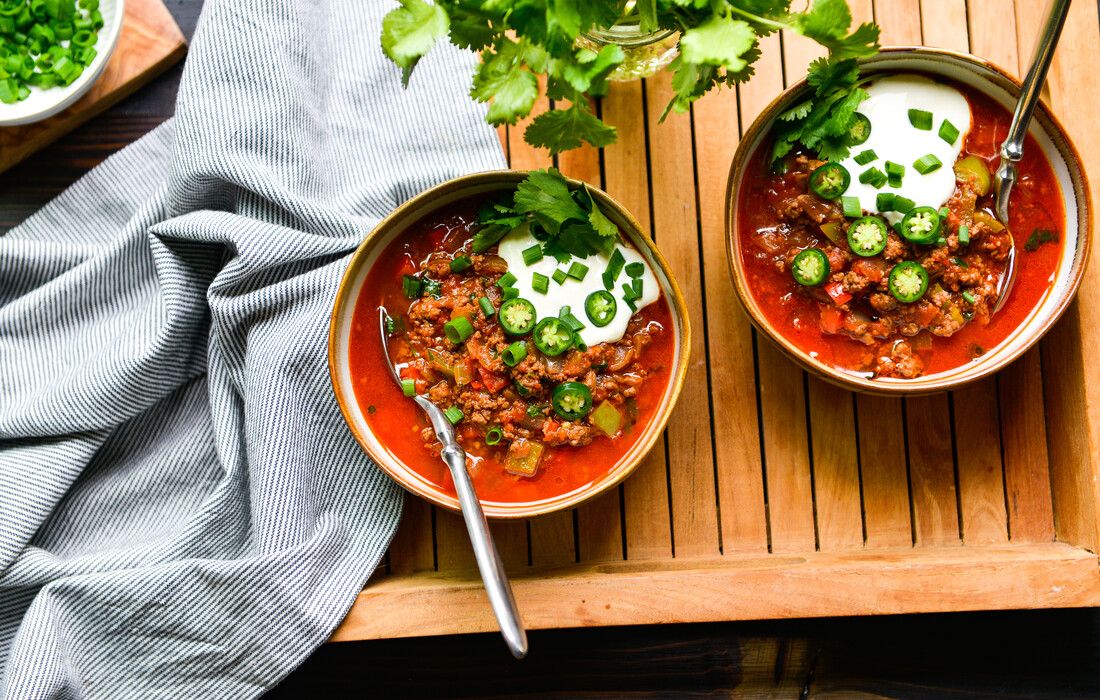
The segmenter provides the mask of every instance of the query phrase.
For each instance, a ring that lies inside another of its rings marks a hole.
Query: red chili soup
[[[460,202],[411,226],[385,248],[371,270],[356,303],[350,340],[350,365],[356,396],[370,427],[393,455],[442,492],[454,496],[453,481],[439,454],[441,447],[425,415],[404,390],[423,394],[456,417],[455,432],[466,453],[475,489],[482,500],[511,503],[535,502],[571,493],[603,477],[638,440],[653,418],[668,384],[674,356],[673,322],[664,296],[632,313],[621,340],[584,346],[578,333],[567,350],[534,342],[539,329],[522,333],[506,333],[503,305],[517,294],[507,291],[507,275],[528,274],[525,270],[509,268],[495,245],[476,253],[473,237],[486,226],[478,220],[486,200]],[[378,308],[383,306],[394,320],[389,334],[387,358],[380,339]],[[396,385],[384,363],[388,359],[398,367],[404,386]],[[592,320],[574,307],[574,320],[589,326]],[[595,258],[585,260],[598,280]],[[620,272],[619,283],[630,278]],[[547,330],[545,338],[559,339]]]
[[[919,212],[920,202],[904,202],[907,213],[892,225],[881,215],[852,211],[827,188],[831,164],[806,151],[787,155],[778,171],[769,166],[770,143],[758,148],[742,180],[739,193],[738,226],[742,261],[748,288],[764,315],[780,334],[803,351],[832,366],[875,377],[908,378],[944,371],[969,363],[1008,338],[1034,310],[1053,285],[1062,252],[1065,222],[1063,198],[1052,168],[1033,137],[1029,136],[1010,206],[1010,237],[993,215],[992,174],[997,165],[999,144],[1005,139],[1012,115],[988,97],[962,85],[949,84],[963,94],[971,112],[972,125],[954,165],[955,190],[942,209]],[[1004,305],[994,316],[998,286],[1014,238],[1018,275]],[[888,173],[874,173],[869,152],[866,167],[844,175],[872,182]],[[921,177],[911,162],[892,165],[909,177]]]

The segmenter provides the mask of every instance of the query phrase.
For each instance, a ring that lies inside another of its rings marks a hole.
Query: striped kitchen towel
[[[499,143],[466,93],[474,57],[441,45],[418,68],[407,91],[378,48],[381,17],[394,3],[381,0],[208,0],[186,67],[175,119],[110,159],[0,241],[0,698],[248,698],[272,687],[330,635],[379,561],[400,517],[401,492],[361,453],[339,415],[327,377],[326,348],[329,311],[349,254],[378,219],[422,189],[461,173],[504,167]]]

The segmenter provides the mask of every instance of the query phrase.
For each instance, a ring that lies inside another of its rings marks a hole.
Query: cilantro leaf
[[[613,44],[607,44],[597,53],[585,48],[578,50],[575,57],[575,62],[566,63],[561,70],[562,78],[574,89],[580,93],[588,92],[594,83],[605,77],[625,60],[625,53],[620,46]]]
[[[524,134],[525,141],[534,146],[547,148],[553,153],[578,147],[585,142],[597,147],[602,147],[614,142],[616,135],[616,129],[600,121],[584,104],[576,103],[565,109],[558,109],[545,112],[537,116],[527,127]]]
[[[617,238],[619,235],[619,230],[617,226],[607,218],[599,208],[587,185],[582,187],[583,199],[582,203],[588,210],[588,220],[594,230],[599,236],[604,237]]]
[[[808,116],[811,111],[813,104],[812,100],[805,100],[780,114],[777,119],[781,121],[792,121],[804,119]]]
[[[747,62],[741,57],[755,45],[756,35],[748,22],[728,16],[715,15],[697,27],[689,28],[683,35],[680,41],[681,52],[685,63],[693,64],[722,66],[734,71],[741,70]]]
[[[529,114],[538,94],[538,88],[536,76],[524,69],[520,54],[520,45],[507,39],[495,46],[495,51],[486,50],[482,52],[482,62],[474,78],[471,97],[482,102],[491,102],[486,119],[492,124],[515,124],[518,119]]]
[[[517,213],[531,213],[551,235],[557,235],[561,230],[564,223],[570,220],[587,220],[587,214],[572,197],[565,179],[555,168],[533,171],[517,187],[514,199],[514,208]]]
[[[401,6],[392,10],[383,17],[381,40],[382,52],[403,71],[403,83],[406,87],[412,70],[421,57],[433,47],[439,38],[447,34],[449,23],[447,14],[442,6],[428,3],[423,0],[400,0]]]

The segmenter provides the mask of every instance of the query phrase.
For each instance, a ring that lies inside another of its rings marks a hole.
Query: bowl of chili
[[[857,129],[849,132],[847,153],[828,158],[808,148],[780,154],[774,126],[813,93],[804,80],[781,94],[747,130],[735,154],[727,189],[727,250],[730,273],[740,301],[754,325],[804,368],[847,389],[883,395],[934,393],[947,390],[995,373],[1033,346],[1061,316],[1079,287],[1089,255],[1092,213],[1082,159],[1048,106],[1037,106],[1020,167],[1024,186],[1013,191],[1007,228],[993,216],[992,177],[1020,84],[1004,70],[971,55],[924,47],[889,47],[860,64],[869,95],[858,107]],[[1010,247],[1015,245],[1017,278],[1000,310],[993,314]]]
[[[407,201],[374,228],[351,257],[335,300],[330,326],[329,365],[336,400],[353,435],[372,460],[409,491],[447,509],[458,509],[454,488],[426,419],[408,396],[423,393],[443,408],[468,456],[468,467],[487,517],[526,518],[572,507],[617,485],[633,471],[659,438],[679,395],[687,367],[690,329],[685,303],[663,257],[630,214],[605,193],[552,171],[495,171],[469,175],[443,183]],[[569,197],[547,214],[518,214],[512,207],[518,191],[534,178],[547,188],[538,195]],[[380,306],[394,319],[383,349],[377,313]],[[394,382],[384,363],[398,367],[400,384]]]

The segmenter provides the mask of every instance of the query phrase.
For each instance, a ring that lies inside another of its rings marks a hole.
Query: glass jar
[[[625,61],[608,75],[608,79],[614,81],[628,81],[651,76],[671,63],[678,53],[679,31],[663,29],[651,32],[643,32],[638,17],[626,17],[611,27],[592,30],[577,40],[578,45],[598,52],[604,45],[617,44],[625,51]]]

